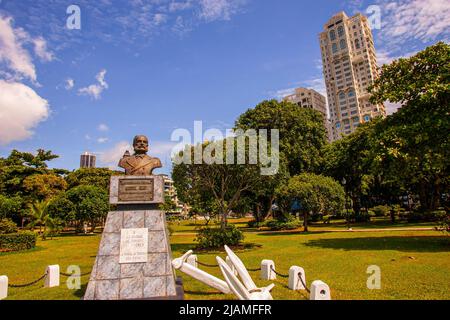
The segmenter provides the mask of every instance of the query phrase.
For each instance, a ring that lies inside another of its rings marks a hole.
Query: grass
[[[322,232],[318,231],[309,233],[289,232],[285,233],[277,232],[265,233],[245,232],[245,243],[253,243],[261,245],[250,250],[242,250],[236,252],[248,268],[258,268],[262,259],[270,259],[275,261],[277,271],[287,275],[290,266],[297,265],[304,268],[308,285],[314,280],[321,279],[330,286],[332,299],[450,299],[450,243],[448,237],[436,231],[384,231],[380,232],[348,233]],[[47,264],[59,264],[62,272],[66,272],[67,267],[72,264],[80,266],[82,274],[90,270],[96,256],[101,234],[96,234],[91,236],[64,236],[45,241],[39,240],[35,249],[22,252],[0,254],[0,274],[8,275],[10,283],[19,284],[31,281],[43,274]],[[65,285],[65,277],[61,277],[61,286],[53,288],[42,288],[42,282],[27,288],[9,288],[9,299],[81,299],[90,276],[84,276],[81,280],[82,286],[81,290],[69,290]],[[183,279],[186,299],[235,299],[230,295],[224,295],[189,277],[177,272]],[[177,257],[194,247],[194,227],[188,222],[183,222],[171,236],[173,256]],[[292,291],[287,288],[287,279],[279,277],[273,281],[259,281],[259,272],[250,272],[257,285],[264,286],[274,282],[276,285],[272,292],[274,299],[286,299],[303,300],[308,298],[307,293],[303,291]],[[370,265],[378,265],[381,269],[381,290],[369,290],[365,284],[369,275],[365,272]],[[210,264],[215,264],[215,255],[225,256],[224,252],[197,253],[199,261]],[[218,268],[200,267],[206,271],[218,277],[223,278]],[[245,224],[241,221],[236,221],[242,228]]]

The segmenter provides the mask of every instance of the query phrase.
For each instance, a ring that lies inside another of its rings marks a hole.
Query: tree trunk
[[[394,207],[391,207],[390,211],[391,223],[394,224],[395,222],[395,214]]]
[[[268,206],[267,215],[266,213],[265,218],[271,217],[272,215],[272,210],[273,202],[275,198],[273,195],[269,197],[268,202]],[[265,220],[264,218],[263,220]]]
[[[224,230],[226,228],[227,224],[227,218],[228,212],[224,210],[223,211],[221,214],[221,229]]]
[[[353,203],[353,207],[354,215],[355,217],[360,215],[361,209],[361,205],[359,199],[359,197],[352,197],[351,199]]]
[[[91,233],[94,233],[96,226],[96,224],[94,220],[92,220],[91,223]]]
[[[308,232],[308,214],[305,210],[304,215],[304,219],[303,224],[304,228],[304,232]]]

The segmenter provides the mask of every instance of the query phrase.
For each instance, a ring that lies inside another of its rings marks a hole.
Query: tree
[[[273,215],[272,209],[276,201],[276,191],[277,187],[287,182],[289,178],[289,175],[287,167],[287,162],[282,153],[280,155],[280,163],[278,172],[274,175],[261,175],[257,172],[255,172],[256,176],[254,177],[252,185],[248,190],[244,191],[238,205],[244,212],[252,212],[256,222],[262,222]]]
[[[75,214],[75,218],[77,222],[77,231],[80,231],[84,222],[89,222],[91,226],[91,232],[93,232],[99,221],[103,221],[109,210],[109,201],[108,194],[101,188],[94,186],[81,185],[71,189],[66,192],[66,197],[73,205]]]
[[[235,128],[245,130],[252,129],[256,130],[263,129],[278,129],[280,141],[280,152],[286,157],[287,161],[288,170],[291,176],[303,172],[310,172],[315,171],[320,167],[321,151],[326,142],[326,134],[323,117],[321,113],[312,109],[302,108],[289,102],[279,102],[276,100],[264,101],[252,109],[248,109],[247,111],[240,115],[235,124]]]
[[[30,209],[29,214],[32,219],[28,226],[34,229],[35,225],[39,225],[39,233],[44,241],[46,240],[47,232],[47,227],[51,231],[57,228],[58,223],[59,225],[59,220],[53,218],[49,215],[48,210],[49,201],[44,200],[42,201],[36,201],[30,205]],[[43,231],[42,229],[43,226]]]
[[[66,170],[54,169],[48,169],[46,162],[59,157],[53,154],[49,151],[38,149],[36,155],[26,152],[20,152],[14,149],[7,158],[0,158],[0,193],[11,196],[18,195],[25,195],[28,193],[24,189],[23,180],[29,176],[37,174],[53,173],[57,175],[66,173]]]
[[[20,222],[20,218],[23,216],[22,211],[23,206],[24,206],[22,197],[17,196],[13,197],[9,197],[1,195],[0,196],[0,219],[5,218],[9,218],[15,220],[16,222]]]
[[[113,175],[118,173],[117,171],[113,171],[107,168],[81,168],[71,172],[66,176],[66,180],[68,184],[69,189],[81,185],[87,185],[96,186],[108,192],[109,192],[110,177]]]
[[[315,110],[303,108],[289,102],[270,100],[261,103],[240,115],[235,124],[235,129],[248,130],[266,129],[270,133],[271,128],[279,130],[280,166],[278,174],[270,176],[261,176],[244,194],[243,200],[247,205],[252,204],[252,212],[258,222],[264,221],[267,217],[272,215],[272,208],[275,201],[275,189],[281,184],[285,183],[290,176],[304,172],[313,172],[319,170],[323,147],[326,143],[326,133],[322,114]]]
[[[402,103],[402,107],[377,128],[379,138],[375,146],[376,160],[375,166],[393,181],[402,184],[405,189],[419,195],[421,207],[427,210],[435,210],[439,205],[441,195],[448,192],[449,188],[450,148],[450,141],[448,137],[450,130],[450,117],[449,112],[450,100],[450,45],[440,42],[409,58],[396,60],[392,64],[383,66],[380,77],[376,79],[370,90],[372,94],[371,101],[375,103],[381,103],[387,100],[394,103]]]
[[[29,194],[32,199],[43,200],[48,200],[55,196],[59,193],[67,189],[67,184],[65,180],[61,177],[54,174],[34,174],[27,177],[23,180],[23,186],[25,191]]]
[[[182,201],[192,206],[193,202],[196,206],[202,206],[206,204],[217,206],[218,212],[221,218],[221,229],[226,230],[228,214],[237,206],[242,193],[251,187],[256,177],[259,166],[255,164],[248,164],[248,160],[243,164],[225,164],[227,150],[228,146],[225,139],[217,142],[207,142],[201,145],[193,146],[188,146],[184,151],[180,152],[180,158],[186,155],[190,155],[190,159],[194,159],[194,153],[199,150],[203,153],[208,147],[214,147],[214,156],[220,157],[222,163],[207,163],[204,158],[201,162],[196,164],[195,162],[174,164],[173,169],[172,176],[178,195]],[[232,145],[235,151],[237,148],[236,140],[231,138],[227,138],[232,140]],[[225,151],[221,154],[217,151],[220,147]]]
[[[323,165],[323,173],[332,177],[338,181],[346,180],[345,189],[352,201],[354,212],[356,216],[360,215],[361,207],[361,197],[367,193],[369,188],[368,184],[373,178],[370,170],[372,163],[372,157],[371,150],[374,137],[374,128],[382,119],[374,119],[373,121],[361,125],[351,134],[343,137],[339,140],[335,141],[331,144],[327,145],[324,150]]]
[[[52,218],[56,218],[62,221],[66,225],[72,221],[76,218],[75,210],[75,206],[67,197],[66,193],[63,192],[51,200],[49,204],[48,209],[49,214]]]
[[[176,203],[173,201],[171,196],[166,194],[164,196],[164,203],[160,205],[160,210],[162,210],[166,212],[167,213],[171,213],[175,211],[176,209]]]
[[[304,231],[308,232],[308,216],[316,214],[331,214],[342,210],[345,200],[345,194],[342,186],[332,178],[310,173],[303,173],[289,179],[288,183],[279,187],[277,191],[281,207],[286,211],[290,209],[294,201],[298,202],[300,206],[300,210],[303,214],[304,218]]]

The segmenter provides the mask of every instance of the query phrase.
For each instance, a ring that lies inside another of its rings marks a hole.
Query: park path
[[[352,230],[344,229],[321,229],[317,230],[309,231],[309,233],[334,232],[373,232],[406,231],[433,231],[437,230],[433,227],[424,227],[420,228],[419,227],[415,228],[385,228],[363,229],[350,229]],[[270,231],[245,231],[251,233],[268,234],[273,233],[303,233],[303,229],[290,230]],[[173,235],[195,235],[198,233],[192,232],[174,232]]]

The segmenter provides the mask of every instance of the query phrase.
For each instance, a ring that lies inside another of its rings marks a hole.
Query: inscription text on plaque
[[[148,228],[137,228],[132,229],[121,229],[120,250],[120,254],[119,263],[138,263],[147,262],[148,250]]]
[[[154,195],[154,179],[140,179],[126,180],[128,179],[119,180],[119,184],[118,197],[119,201],[153,201]]]

